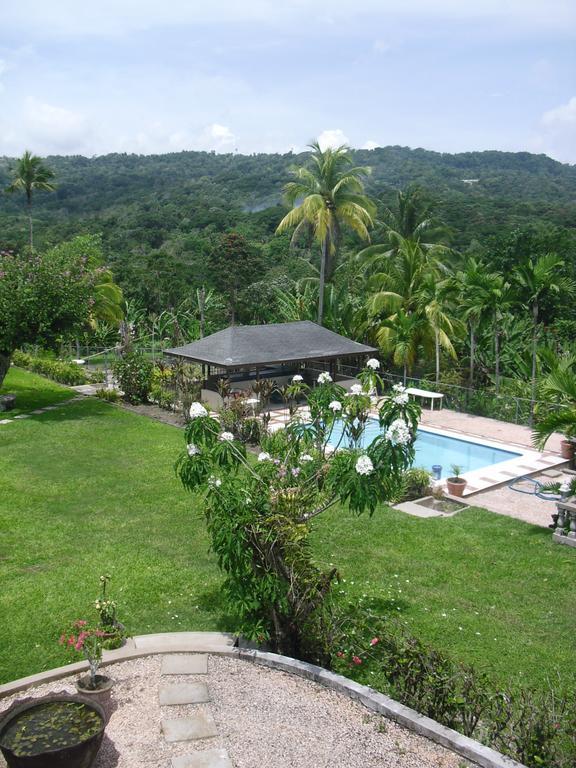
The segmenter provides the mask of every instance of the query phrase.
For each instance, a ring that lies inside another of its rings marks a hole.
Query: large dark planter
[[[90,768],[94,761],[100,748],[104,733],[106,718],[103,708],[97,703],[83,697],[64,693],[50,695],[43,697],[16,701],[12,707],[5,712],[0,722],[0,748],[9,768]],[[3,739],[9,726],[24,713],[51,702],[72,702],[81,703],[97,713],[100,719],[100,730],[87,738],[78,737],[78,742],[67,746],[48,749],[33,755],[18,755],[10,748],[4,745]]]

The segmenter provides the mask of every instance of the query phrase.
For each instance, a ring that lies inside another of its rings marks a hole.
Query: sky
[[[323,146],[344,144],[365,148],[399,145],[449,152],[493,149],[543,153],[563,162],[576,163],[576,0],[211,0],[9,0],[0,0],[0,155],[19,156],[26,148],[39,155],[62,154],[102,155],[112,151],[147,154],[191,150],[246,153],[302,151],[311,140],[318,138]]]

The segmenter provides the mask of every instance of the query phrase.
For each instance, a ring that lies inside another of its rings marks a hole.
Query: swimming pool
[[[442,469],[441,477],[451,476],[451,465],[458,465],[463,473],[479,469],[522,456],[521,452],[513,452],[470,440],[461,439],[419,428],[415,445],[415,459],[413,463],[413,467],[421,467],[431,472],[432,465],[440,465]],[[369,445],[380,432],[378,421],[374,419],[369,419],[363,436],[362,445]],[[342,422],[338,421],[334,423],[334,428],[329,442],[333,445],[337,445],[342,434]]]

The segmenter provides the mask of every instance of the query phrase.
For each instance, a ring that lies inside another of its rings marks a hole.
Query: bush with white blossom
[[[313,562],[308,537],[315,519],[337,503],[354,514],[374,513],[379,505],[396,500],[403,492],[402,473],[410,466],[414,456],[413,441],[420,412],[416,403],[398,403],[387,397],[377,413],[381,431],[369,444],[365,439],[365,428],[373,406],[368,391],[380,383],[375,368],[367,367],[359,377],[362,384],[347,397],[344,389],[323,372],[312,389],[295,382],[306,394],[310,416],[305,419],[293,415],[286,428],[263,438],[257,460],[248,459],[244,446],[229,433],[222,432],[218,421],[199,403],[192,404],[185,434],[186,446],[177,462],[177,471],[186,489],[203,495],[207,524],[214,551],[225,574],[224,589],[232,609],[239,614],[241,632],[251,638],[266,642],[275,651],[325,664],[329,596],[337,569],[323,570]]]

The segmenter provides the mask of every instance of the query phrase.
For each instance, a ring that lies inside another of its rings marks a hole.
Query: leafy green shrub
[[[174,398],[174,393],[158,384],[152,384],[149,395],[151,401],[155,402],[159,407],[168,410],[173,410]]]
[[[101,383],[105,382],[106,378],[105,371],[98,369],[93,371],[88,372],[88,377],[91,383]]]
[[[102,389],[104,388],[96,390],[96,397],[108,402],[117,402],[121,399],[118,391],[114,389]]]
[[[47,356],[34,356],[17,350],[12,357],[14,364],[31,371],[45,376],[65,385],[74,386],[87,383],[88,379],[86,372],[82,367],[75,363],[60,361]]]
[[[403,474],[404,490],[402,497],[402,501],[407,501],[424,497],[430,493],[431,476],[427,470],[420,468],[411,468]]]
[[[239,437],[242,442],[255,445],[260,443],[261,438],[263,431],[263,423],[257,418],[251,417],[243,420],[239,427]]]
[[[402,703],[431,718],[470,737],[474,737],[531,768],[573,768],[576,756],[576,690],[560,691],[553,687],[543,693],[525,689],[501,689],[483,673],[471,667],[457,663],[436,649],[421,642],[402,627],[376,616],[364,605],[352,605],[348,615],[338,623],[341,635],[335,638],[334,645],[343,649],[336,654],[333,665],[336,671],[386,693]]]
[[[16,350],[12,356],[12,362],[13,364],[22,368],[28,368],[33,360],[31,355],[20,350]]]
[[[126,400],[135,404],[146,402],[151,388],[153,365],[143,354],[136,352],[131,352],[113,364],[112,369]]]

